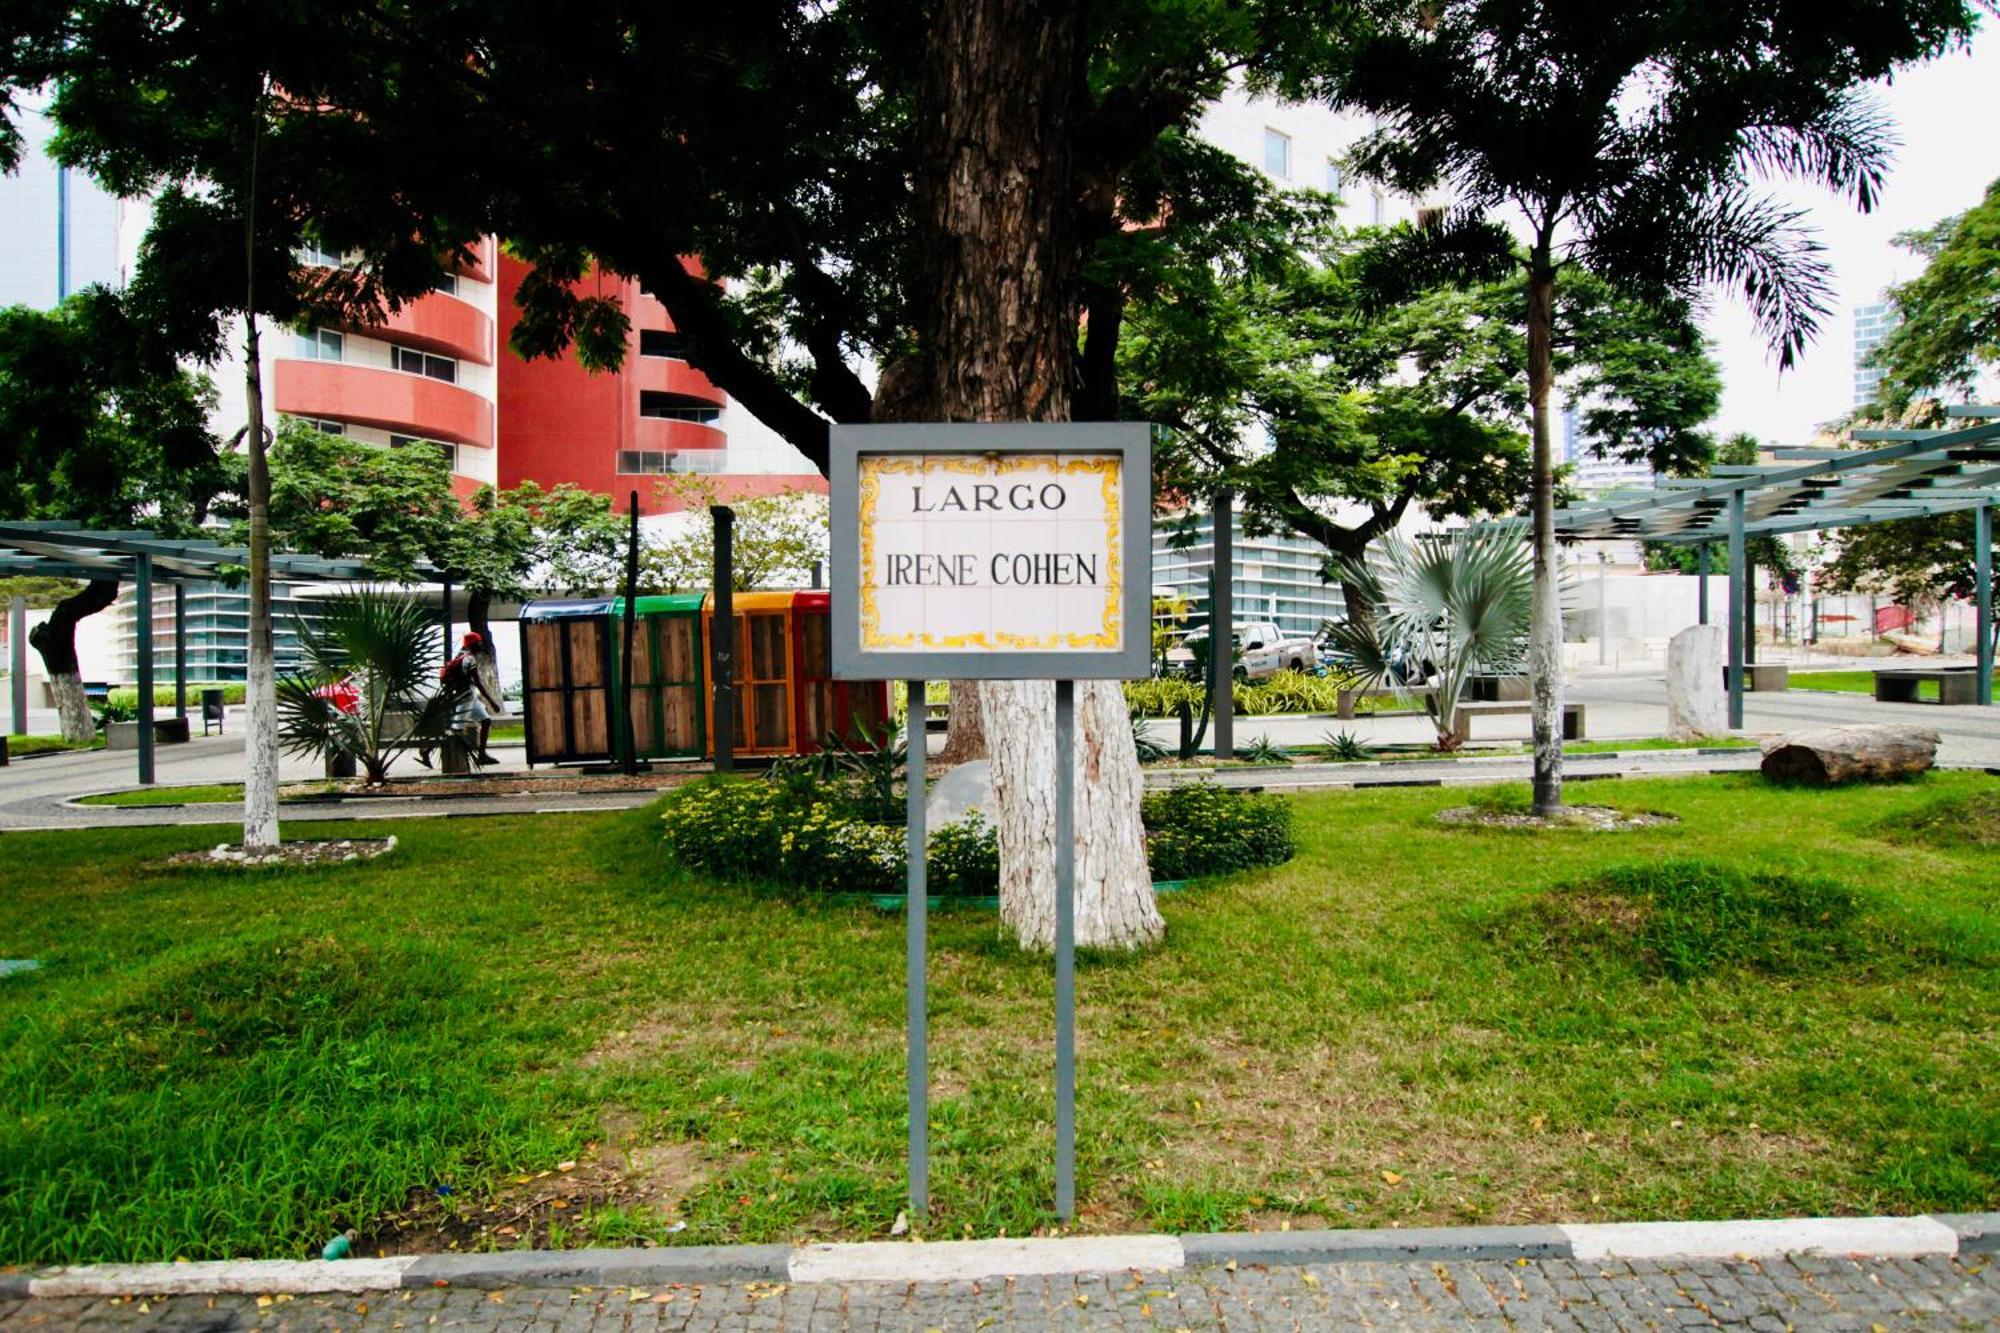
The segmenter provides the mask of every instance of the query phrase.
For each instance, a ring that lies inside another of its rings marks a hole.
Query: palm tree
[[[1359,587],[1375,609],[1372,618],[1350,618],[1330,628],[1333,652],[1342,669],[1367,687],[1423,688],[1441,751],[1459,747],[1455,715],[1468,678],[1478,672],[1517,674],[1525,657],[1533,591],[1526,552],[1515,533],[1493,528],[1463,529],[1444,540],[1412,540],[1395,533],[1383,540],[1379,565],[1354,560],[1340,571],[1344,587]]]
[[[1633,0],[1524,4],[1516,0],[1423,0],[1356,7],[1354,25],[1262,74],[1282,91],[1377,114],[1382,127],[1356,151],[1355,168],[1413,194],[1446,186],[1456,201],[1447,228],[1505,209],[1524,223],[1529,241],[1521,273],[1528,335],[1527,388],[1532,420],[1533,612],[1529,656],[1534,698],[1535,810],[1550,814],[1561,805],[1561,616],[1556,574],[1549,409],[1552,313],[1564,270],[1589,270],[1636,297],[1692,299],[1713,283],[1738,288],[1786,368],[1812,338],[1827,309],[1830,274],[1800,216],[1759,191],[1758,178],[1788,175],[1821,184],[1871,209],[1886,172],[1891,135],[1857,86],[1965,40],[1976,25],[1984,0],[1828,0],[1814,5],[1777,5],[1751,0]]]
[[[327,599],[316,627],[302,619],[297,629],[308,666],[305,672],[277,682],[281,742],[288,753],[349,757],[361,764],[371,785],[383,783],[394,757],[407,749],[436,746],[450,734],[455,698],[447,691],[435,689],[440,646],[432,613],[405,594],[368,590]]]

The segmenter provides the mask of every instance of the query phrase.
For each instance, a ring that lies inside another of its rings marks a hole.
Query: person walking
[[[476,746],[473,757],[479,765],[492,765],[500,762],[488,751],[492,711],[504,711],[504,706],[486,683],[479,659],[484,640],[476,631],[468,631],[462,638],[459,652],[440,669],[440,690],[453,697],[453,731],[471,732]],[[431,747],[421,747],[418,754],[418,763],[431,768]]]

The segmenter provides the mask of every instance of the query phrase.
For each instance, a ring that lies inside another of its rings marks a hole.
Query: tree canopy
[[[1982,375],[2000,363],[2000,180],[1989,185],[1980,203],[1929,228],[1898,235],[1897,243],[1927,259],[1923,273],[1889,292],[1899,322],[1871,355],[1871,363],[1884,369],[1876,397],[1893,413],[1904,412],[1916,398],[1941,394],[1969,402],[1977,393]]]

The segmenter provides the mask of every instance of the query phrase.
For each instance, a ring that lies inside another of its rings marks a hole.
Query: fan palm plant
[[[1335,661],[1365,687],[1387,686],[1406,693],[1421,689],[1443,751],[1459,746],[1454,717],[1468,678],[1477,672],[1517,673],[1525,661],[1533,600],[1533,580],[1527,549],[1514,533],[1484,528],[1461,530],[1446,540],[1413,542],[1397,533],[1383,541],[1379,565],[1351,562],[1340,574],[1347,586],[1360,586],[1376,608],[1372,620],[1351,619],[1330,628]]]
[[[434,616],[414,599],[401,593],[366,590],[327,599],[315,625],[301,619],[297,630],[307,669],[279,681],[280,738],[286,752],[351,758],[364,768],[369,784],[382,783],[395,756],[408,749],[438,745],[450,734],[454,701],[448,692],[435,689],[440,650]]]

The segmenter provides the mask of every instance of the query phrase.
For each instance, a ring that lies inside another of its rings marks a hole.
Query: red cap
[[[469,631],[462,637],[462,646],[471,646],[483,643],[481,636],[476,632]]]

